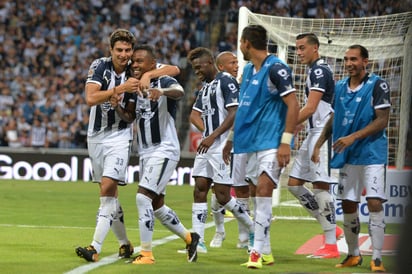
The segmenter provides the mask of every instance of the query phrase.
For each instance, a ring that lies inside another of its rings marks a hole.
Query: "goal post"
[[[299,61],[295,53],[296,36],[301,33],[312,32],[316,34],[320,41],[319,53],[331,65],[336,80],[344,79],[345,75],[343,58],[346,49],[352,44],[361,44],[369,50],[369,60],[368,71],[373,72],[381,76],[389,83],[391,90],[391,111],[389,125],[387,130],[389,146],[389,165],[399,170],[404,169],[406,156],[411,154],[412,143],[408,143],[408,133],[411,129],[409,124],[411,107],[412,85],[412,12],[408,12],[391,15],[357,18],[315,19],[283,17],[253,13],[245,7],[241,7],[239,11],[238,39],[240,39],[242,31],[247,25],[256,24],[262,25],[268,32],[268,48],[270,53],[275,54],[289,65],[293,72],[295,86],[297,90],[297,96],[302,106],[304,101],[304,91],[306,76],[306,68]],[[297,136],[292,154],[295,154],[307,132],[303,131]],[[239,62],[239,71],[243,71],[245,63],[238,41],[237,54]]]

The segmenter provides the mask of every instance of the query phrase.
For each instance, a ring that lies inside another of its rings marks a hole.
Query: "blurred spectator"
[[[31,147],[30,131],[26,130],[21,130],[23,131],[19,131],[20,136],[19,137],[19,141],[23,148],[24,147]]]
[[[49,125],[47,129],[47,132],[46,137],[47,143],[49,148],[58,148],[59,136],[58,132],[57,127],[50,125]]]
[[[201,13],[200,13],[199,17],[195,19],[195,34],[197,46],[207,46],[205,45],[206,33],[207,33],[209,29],[208,24],[208,19],[207,19],[205,14],[203,12]]]
[[[35,148],[48,147],[46,136],[46,127],[42,122],[40,117],[36,116],[33,121],[33,125],[32,125],[30,137],[31,143],[30,141],[31,147]]]
[[[10,88],[6,86],[2,83],[0,89],[0,110],[10,110],[13,106],[14,108],[14,99],[12,95],[11,94]]]
[[[376,0],[363,1],[317,0],[265,0],[259,1],[239,0],[223,1],[225,10],[218,10],[221,14],[225,14],[223,28],[212,45],[208,38],[212,29],[213,20],[220,20],[212,15],[220,14],[213,8],[220,8],[215,0],[210,7],[200,4],[199,0],[175,0],[161,1],[139,0],[89,0],[83,1],[67,0],[7,1],[0,1],[0,65],[2,69],[0,76],[0,145],[6,145],[6,135],[5,126],[12,116],[18,122],[18,133],[27,131],[26,122],[31,128],[35,115],[50,117],[47,127],[53,132],[59,127],[59,136],[73,136],[79,134],[78,138],[65,138],[61,145],[65,147],[82,147],[81,137],[83,118],[89,112],[83,98],[83,86],[91,61],[99,56],[108,56],[107,38],[114,29],[121,27],[129,29],[138,37],[139,43],[149,43],[158,47],[157,58],[160,62],[169,63],[180,66],[181,73],[177,78],[184,87],[190,76],[186,58],[188,52],[200,44],[220,52],[224,50],[236,51],[237,35],[238,7],[244,5],[254,12],[279,16],[302,17],[334,18],[375,16],[412,10],[410,1]],[[62,129],[58,123],[65,120],[67,133],[63,134]],[[13,116],[16,108],[20,109],[19,116]],[[50,133],[48,139],[54,140],[55,134]]]
[[[22,146],[19,139],[19,134],[17,128],[17,124],[15,120],[14,119],[10,119],[6,125],[5,128],[5,140],[7,143],[9,147],[17,148]]]
[[[72,134],[69,129],[70,129],[68,122],[64,120],[62,120],[61,122],[60,120],[58,131],[58,148],[63,148],[65,149],[72,148]]]
[[[230,7],[226,13],[225,22],[225,30],[226,34],[234,31],[237,32],[238,18],[239,14],[239,8],[237,2],[237,1],[232,0],[230,3]]]

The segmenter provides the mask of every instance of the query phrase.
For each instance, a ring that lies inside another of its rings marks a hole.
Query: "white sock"
[[[298,186],[288,186],[288,190],[298,199],[300,203],[310,215],[317,219],[319,214],[319,206],[315,198],[315,196],[306,186],[302,185]]]
[[[383,210],[379,212],[370,212],[369,223],[369,234],[371,238],[373,251],[372,258],[373,261],[377,258],[381,259],[381,252],[383,247],[384,241],[385,226],[386,227],[384,220],[384,212]]]
[[[243,242],[248,240],[249,238],[249,229],[246,225],[241,222],[237,222],[238,224],[238,234],[239,232],[238,238],[240,242]],[[250,215],[249,206],[249,198],[236,198],[239,203],[244,207],[249,215]]]
[[[320,224],[324,232],[325,238],[325,244],[336,244],[336,217],[335,213],[334,200],[332,196],[328,191],[320,189],[313,189],[314,195],[316,200],[319,207],[319,213],[316,218]]]
[[[271,247],[270,236],[270,228],[269,226],[269,230],[264,240],[264,244],[262,250],[262,254],[264,254],[268,255],[272,253]]]
[[[262,254],[264,246],[268,236],[267,234],[270,229],[272,213],[272,197],[256,197],[257,206],[256,211],[255,233],[254,238],[254,244],[253,249],[260,254]]]
[[[253,220],[253,222],[255,222],[256,212],[256,206],[257,208],[256,201],[256,197],[250,197],[253,207],[252,210],[253,214],[252,212]]]
[[[110,197],[104,196],[106,197],[100,197],[100,206],[97,215],[97,220],[95,230],[93,237],[93,240],[91,244],[96,249],[97,253],[100,253],[104,241],[110,229],[113,219],[113,217],[116,213],[116,204],[115,197]]]
[[[186,241],[186,237],[189,232],[188,231],[183,225],[174,210],[165,205],[163,205],[163,206],[155,211],[154,212],[155,217],[160,220],[161,223],[171,231],[175,234],[177,235],[185,241]]]
[[[248,233],[253,231],[253,223],[246,209],[241,202],[237,201],[237,199],[233,197],[229,200],[229,202],[224,205],[224,208],[232,212],[237,221],[242,223],[248,229]]]
[[[154,215],[152,203],[152,199],[140,193],[136,193],[136,202],[138,213],[138,219],[140,235],[141,249],[143,251],[152,251],[152,244],[154,225]]]
[[[116,200],[116,214],[113,220],[111,228],[119,242],[120,246],[129,244],[129,240],[128,240],[124,222],[124,216],[122,208],[120,204],[120,202],[117,197]]]
[[[193,203],[192,206],[192,227],[193,231],[199,234],[200,238],[200,242],[205,242],[205,240],[204,236],[206,220],[207,220],[208,208],[207,203]]]
[[[348,245],[348,255],[360,256],[358,255],[360,254],[359,247],[359,240],[360,224],[359,219],[358,212],[353,213],[349,214],[344,214],[344,221],[343,225],[344,233],[347,245]]]
[[[216,232],[225,233],[224,222],[224,216],[223,212],[222,214],[223,208],[218,202],[215,193],[212,193],[211,198],[211,208],[215,224],[216,228]]]

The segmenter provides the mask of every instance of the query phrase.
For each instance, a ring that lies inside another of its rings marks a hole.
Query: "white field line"
[[[118,255],[117,253],[102,258],[97,262],[93,263],[89,263],[78,267],[67,272],[64,273],[66,274],[82,274],[95,269],[102,266],[106,265],[111,264],[119,260]],[[172,235],[167,237],[153,241],[152,244],[153,247],[164,244],[171,241],[175,240],[179,238],[177,235]],[[208,222],[205,227],[206,229],[215,226],[214,222]],[[137,253],[140,251],[140,246],[134,248],[134,252]],[[236,218],[225,218],[225,222],[228,222],[235,219]]]

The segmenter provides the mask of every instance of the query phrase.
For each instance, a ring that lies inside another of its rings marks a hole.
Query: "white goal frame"
[[[396,89],[396,97],[392,102],[393,107],[391,115],[392,119],[388,129],[388,136],[395,138],[389,152],[390,164],[394,166],[399,170],[404,169],[405,161],[411,104],[412,88],[412,12],[381,16],[358,18],[328,19],[313,19],[282,17],[258,14],[253,13],[245,7],[241,7],[239,11],[238,39],[240,39],[242,31],[249,24],[259,24],[267,28],[269,42],[276,46],[277,50],[276,55],[290,64],[289,60],[294,53],[296,35],[305,32],[314,32],[320,39],[320,53],[322,57],[337,60],[342,59],[348,46],[355,44],[362,44],[369,50],[370,71],[376,72],[377,68],[384,66],[388,60],[395,63],[386,73],[383,77],[389,82],[392,91]],[[245,63],[238,41],[237,50],[240,70],[242,73]],[[343,73],[343,62],[338,61],[334,64],[335,72]],[[392,76],[397,79],[393,87],[390,82]],[[304,90],[297,87],[299,94]]]

